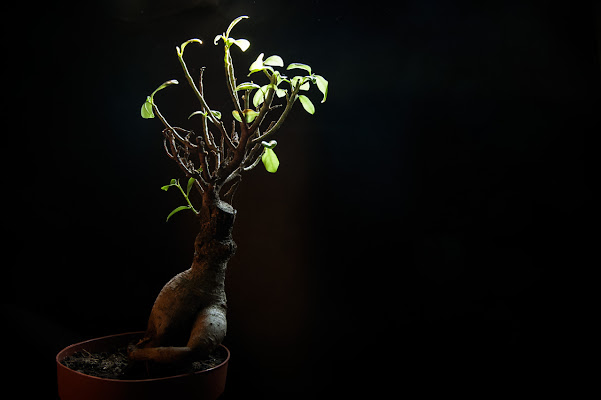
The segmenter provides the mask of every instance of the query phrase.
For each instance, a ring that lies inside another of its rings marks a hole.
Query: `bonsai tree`
[[[285,66],[282,58],[276,55],[265,58],[262,52],[250,66],[248,75],[266,82],[262,85],[249,81],[237,83],[231,52],[248,50],[250,43],[247,39],[235,39],[230,36],[233,27],[248,16],[235,18],[224,33],[215,37],[214,44],[222,43],[224,47],[225,83],[232,102],[232,123],[229,131],[223,122],[229,114],[212,109],[207,102],[203,87],[204,66],[200,70],[197,85],[184,60],[184,51],[192,44],[202,44],[201,39],[189,39],[175,49],[187,82],[198,100],[198,109],[188,118],[202,127],[197,131],[174,126],[160,113],[156,98],[158,93],[167,87],[178,84],[178,80],[170,80],[162,84],[146,99],[141,109],[141,117],[148,119],[157,117],[163,124],[164,147],[168,157],[175,161],[187,179],[185,189],[177,178],[161,188],[166,191],[173,187],[179,189],[186,203],[175,209],[166,217],[168,221],[174,214],[184,211],[191,213],[199,222],[199,232],[194,242],[194,253],[191,267],[172,278],[161,290],[151,311],[145,335],[136,345],[130,346],[129,355],[132,360],[150,360],[163,363],[172,363],[208,355],[221,343],[226,334],[226,297],[224,289],[227,263],[237,249],[231,235],[236,215],[232,202],[243,173],[251,170],[262,162],[268,172],[275,173],[280,165],[274,149],[277,144],[272,138],[279,131],[297,100],[308,113],[313,114],[316,108],[308,97],[300,93],[315,85],[322,94],[322,103],[327,99],[328,83],[322,76],[314,74],[310,66],[299,63],[289,64],[286,69],[296,72],[291,79],[275,68]]]

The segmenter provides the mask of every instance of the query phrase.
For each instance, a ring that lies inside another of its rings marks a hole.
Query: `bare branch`
[[[229,189],[226,193],[224,197],[223,196],[224,201],[228,202],[229,204],[233,204],[233,198],[242,179],[241,175],[237,175],[237,180],[233,183],[232,184]]]
[[[202,115],[202,125],[203,133],[205,140],[210,150],[218,150],[215,144],[214,139],[208,128],[207,121],[207,116]],[[203,80],[204,70],[207,68],[203,66],[200,71],[199,84],[199,90],[202,98],[204,98],[204,91]],[[202,111],[206,113],[210,113],[211,111],[210,109],[206,109],[201,103]]]
[[[251,165],[247,167],[243,167],[243,171],[249,171],[253,169],[258,165],[261,160],[260,154]]]
[[[207,110],[207,117],[219,130],[222,135],[226,137],[226,142],[231,148],[235,148],[234,147],[229,137],[227,137],[227,133],[221,121],[217,120],[215,116],[210,112],[210,108],[194,82],[190,74],[184,61],[181,53],[178,53],[178,58],[186,77],[188,82],[192,88],[196,96],[200,102],[203,109]]]
[[[202,175],[207,182],[211,181],[214,175],[210,172],[207,160],[208,154],[205,148],[204,149],[204,144],[202,138],[197,137],[197,142],[199,146],[200,150],[198,153],[200,163],[202,170]]]
[[[229,49],[226,49],[225,61],[225,69],[227,85],[230,95],[234,104],[235,110],[239,112],[240,115],[242,115],[242,111],[239,100],[237,92],[235,89],[236,87],[236,81],[234,71],[233,63]]]

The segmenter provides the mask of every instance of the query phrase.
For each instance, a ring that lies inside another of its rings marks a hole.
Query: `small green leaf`
[[[257,58],[251,65],[249,68],[249,71],[254,72],[258,71],[263,69],[264,66],[263,61],[264,53],[260,53],[260,54]]]
[[[287,68],[287,70],[294,69],[302,69],[308,71],[310,75],[311,73],[311,67],[308,65],[300,63],[291,63]]]
[[[279,166],[279,161],[275,153],[271,148],[265,147],[264,150],[262,157],[262,161],[267,171],[271,173],[275,173],[277,170]]]
[[[245,90],[259,89],[260,87],[260,86],[251,82],[245,82],[243,83],[242,83],[235,88],[236,91]]]
[[[322,93],[324,95],[322,100],[321,103],[324,103],[326,100],[328,92],[328,82],[326,79],[319,75],[315,75],[315,80],[318,88]]]
[[[246,122],[251,124],[254,120],[259,114],[259,112],[257,112],[251,109],[247,109],[242,111]],[[242,122],[241,118],[238,112],[238,111],[235,110],[231,112],[234,117],[238,122]]]
[[[277,145],[277,141],[275,140],[271,140],[270,142],[262,141],[261,144],[266,148],[270,149],[274,149]]]
[[[169,191],[167,190],[172,186],[174,185],[164,185],[166,186],[162,186],[161,189],[165,191]]]
[[[220,39],[224,38],[224,36],[222,35],[217,35],[214,39],[214,45],[217,45]]]
[[[267,65],[279,67],[283,67],[284,65],[283,59],[280,56],[274,55],[269,57],[262,63],[265,65]]]
[[[201,111],[196,111],[189,115],[188,119],[196,115],[202,115],[206,117],[208,114],[208,113]],[[215,110],[211,110],[211,113],[215,118],[220,119],[221,119],[221,112]]]
[[[150,96],[149,97],[148,95],[146,100],[142,106],[141,110],[141,114],[142,118],[147,119],[154,118],[154,114],[153,109],[152,100]]]
[[[291,83],[292,88],[296,87],[299,83],[300,82],[302,82],[300,88],[298,89],[303,90],[305,90],[306,91],[310,89],[310,83],[304,80],[308,79],[307,77],[297,76],[296,76],[292,78]]]
[[[178,183],[179,182],[175,179],[171,179],[170,184],[173,185],[177,185]]]
[[[304,109],[310,114],[314,114],[315,110],[315,108],[313,104],[309,98],[303,95],[298,95],[298,99],[299,99]]]
[[[182,56],[185,48],[189,43],[193,43],[194,42],[198,43],[202,45],[203,44],[202,40],[198,39],[194,38],[196,39],[190,39],[183,43],[182,42],[181,49],[178,46],[178,53],[181,57]]]
[[[250,47],[250,43],[248,40],[244,39],[234,39],[233,42],[235,44],[244,52]]]
[[[170,213],[167,217],[166,221],[168,221],[171,217],[172,216],[176,213],[183,210],[188,210],[192,208],[189,206],[179,206]]]
[[[257,108],[264,102],[267,95],[269,85],[265,85],[255,92],[255,94],[253,98],[253,105]]]
[[[152,93],[150,97],[153,98],[154,95],[159,91],[171,85],[179,84],[180,83],[176,80],[170,80],[165,82],[161,85]]]
[[[195,178],[191,177],[188,181],[186,195],[189,196],[192,186],[193,188],[194,183],[196,180]]]
[[[250,18],[247,16],[240,16],[231,22],[225,34],[226,37],[229,37],[229,35],[234,26],[243,19],[245,19]]]
[[[196,111],[191,114],[190,115],[188,118],[189,119],[195,115],[202,115],[206,117],[208,113],[200,111]]]
[[[250,124],[251,123],[252,123],[259,114],[259,112],[257,112],[251,109],[247,109],[243,111],[245,118],[246,122]]]

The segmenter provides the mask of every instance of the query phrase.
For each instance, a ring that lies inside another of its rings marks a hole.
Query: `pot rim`
[[[144,335],[144,331],[136,331],[134,332],[129,332],[111,335],[95,338],[72,344],[58,352],[55,358],[58,367],[90,379],[94,379],[102,381],[118,382],[125,383],[147,382],[181,378],[193,375],[198,375],[208,373],[221,368],[229,362],[230,356],[230,352],[228,348],[222,344],[218,345],[226,351],[227,355],[225,360],[217,366],[204,370],[198,371],[191,373],[175,375],[166,377],[145,379],[121,379],[103,378],[78,372],[62,364],[60,361],[67,357],[63,354],[66,353],[74,347],[85,345],[86,343],[124,336]]]

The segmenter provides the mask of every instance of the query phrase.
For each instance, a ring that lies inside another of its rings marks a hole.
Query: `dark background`
[[[412,396],[432,392],[487,396],[520,387],[521,393],[551,392],[580,386],[569,377],[582,329],[578,313],[584,306],[578,298],[593,263],[584,257],[592,242],[583,232],[592,219],[587,207],[592,182],[584,177],[593,156],[583,148],[600,129],[599,7],[590,2],[520,2],[408,1],[362,3],[310,0],[302,2],[213,0],[193,6],[172,2],[105,2],[100,4],[25,3],[5,15],[3,95],[4,166],[5,228],[12,239],[4,243],[2,316],[7,356],[15,376],[37,376],[35,385],[8,376],[5,383],[56,396],[54,354],[67,345],[88,338],[143,329],[154,298],[167,280],[190,265],[196,225],[183,212],[165,224],[165,216],[183,200],[159,188],[181,173],[163,153],[160,121],[140,119],[139,110],[146,96],[167,79],[183,80],[174,47],[195,36],[204,40],[203,49],[190,47],[185,56],[193,74],[204,64],[208,103],[228,118],[230,103],[225,91],[221,50],[211,42],[238,15],[250,15],[231,34],[252,41],[247,53],[233,52],[239,82],[245,81],[246,69],[259,53],[280,55],[286,63],[303,61],[330,81],[330,93],[325,104],[316,88],[309,93],[318,111],[311,117],[298,105],[277,137],[280,169],[274,176],[260,167],[245,176],[234,203],[238,213],[234,236],[239,248],[228,269],[228,335],[224,343],[232,350],[226,398],[293,398],[366,394],[368,398]],[[160,108],[172,123],[183,126],[196,105],[188,87],[181,85],[160,94]]]

